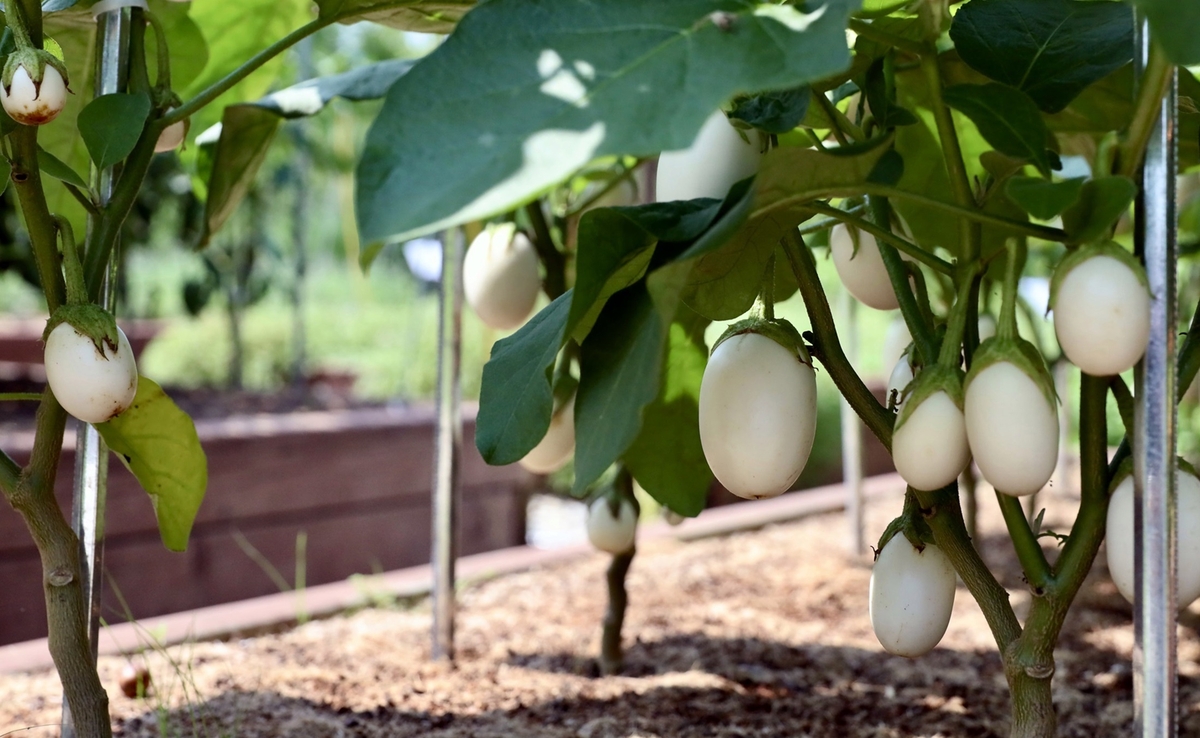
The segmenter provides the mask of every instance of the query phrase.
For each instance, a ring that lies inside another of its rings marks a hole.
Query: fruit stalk
[[[526,205],[525,210],[534,231],[533,245],[546,271],[543,283],[543,289],[549,299],[554,300],[566,291],[565,256],[556,248],[539,199]]]
[[[625,580],[636,552],[636,547],[626,552],[613,555],[606,577],[608,600],[608,605],[603,621],[600,656],[599,661],[601,673],[605,675],[614,675],[620,672],[623,666],[623,651],[621,634],[628,601]]]
[[[932,328],[923,318],[923,311],[910,287],[908,271],[897,251],[892,245],[881,240],[878,244],[880,254],[886,268],[902,314],[916,345],[918,353],[926,366],[932,365],[937,355],[937,350]],[[868,200],[872,217],[878,227],[890,233],[890,208],[887,198],[872,195]]]
[[[942,78],[936,46],[930,45],[920,58],[920,63],[931,97],[931,104],[955,201],[961,208],[977,210],[955,126],[950,108],[944,104]],[[978,258],[980,244],[967,219],[959,218],[960,233],[963,244],[963,258],[969,262]]]
[[[847,359],[841,347],[830,307],[818,277],[814,257],[797,230],[792,230],[783,240],[783,247],[797,281],[815,336],[811,354],[823,364],[843,396],[871,431],[890,452],[894,415],[877,401]]]

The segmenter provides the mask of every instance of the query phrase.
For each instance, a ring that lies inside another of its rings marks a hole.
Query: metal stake
[[[432,656],[436,660],[454,660],[455,587],[455,568],[457,553],[457,515],[459,491],[459,471],[462,440],[461,394],[462,270],[464,233],[455,227],[444,234],[439,313],[438,360],[438,412],[432,508],[433,632]]]
[[[1134,689],[1136,734],[1143,738],[1176,736],[1177,690],[1175,551],[1176,312],[1175,303],[1176,235],[1175,191],[1176,81],[1174,77],[1147,149],[1136,216],[1139,245],[1144,255],[1151,296],[1151,329],[1148,349],[1135,375],[1137,397],[1134,446],[1135,486],[1134,530],[1135,534]],[[1148,26],[1138,18],[1135,60],[1139,76],[1148,61],[1151,41]]]
[[[89,637],[94,661],[97,657],[103,570],[105,518],[108,470],[108,449],[92,424],[78,423],[77,428],[72,513],[72,526],[80,542],[83,587],[85,599],[89,604]],[[97,58],[94,84],[96,96],[123,91],[126,85],[128,74],[130,30],[136,10],[130,7],[121,7],[97,16]],[[118,259],[114,257],[110,262],[101,292],[101,304],[110,311],[114,311],[116,295],[115,284]],[[93,180],[102,204],[110,200],[117,173],[112,168],[93,173]],[[64,698],[62,714],[61,735],[65,738],[74,738],[75,731],[68,704]],[[89,232],[93,226],[89,215]]]
[[[846,495],[846,515],[849,526],[851,555],[862,557],[866,550],[864,530],[862,434],[861,420],[843,397],[840,404],[843,468],[843,482]],[[843,347],[848,360],[853,364],[858,358],[857,301],[844,289],[839,299],[839,309],[842,319],[838,325],[844,326],[842,335]]]

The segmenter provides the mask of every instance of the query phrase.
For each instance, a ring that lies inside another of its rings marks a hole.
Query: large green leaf
[[[1048,150],[1046,145],[1050,138],[1048,130],[1037,107],[1028,96],[1014,88],[999,83],[990,83],[985,85],[957,85],[946,89],[943,94],[946,104],[968,116],[974,123],[987,142],[1006,155],[1031,161],[1045,175],[1059,166],[1056,153]]]
[[[220,229],[237,208],[248,192],[272,142],[280,121],[279,116],[272,111],[254,105],[234,105],[226,108],[222,119],[220,137],[213,146],[211,170],[208,175],[207,195],[203,227],[199,245],[204,247]]]
[[[125,159],[133,150],[142,133],[151,109],[151,101],[147,94],[115,93],[95,97],[78,115],[78,127],[93,162],[98,169],[106,169]]]
[[[192,419],[173,402],[156,383],[144,377],[139,377],[137,392],[132,406],[113,420],[95,426],[111,450],[118,455],[150,496],[164,545],[172,551],[185,551],[194,520],[205,495],[208,477],[207,461]]]
[[[642,487],[659,502],[680,515],[696,516],[704,509],[713,477],[706,460],[700,440],[698,412],[699,392],[708,353],[702,336],[708,321],[692,319],[689,326],[677,321],[670,326],[667,355],[659,395],[644,410],[641,431],[623,457],[624,462]]]
[[[580,383],[575,407],[576,417],[575,492],[580,493],[598,479],[634,442],[641,430],[643,409],[658,396],[667,325],[656,309],[652,298],[644,283],[639,283],[611,297],[581,349],[580,364]]]
[[[1135,4],[1145,13],[1150,24],[1152,37],[1160,44],[1173,63],[1181,65],[1193,65],[1200,64],[1200,3],[1195,0],[1134,0]]]
[[[950,35],[961,58],[972,67],[988,77],[1025,91],[1043,111],[1058,112],[1086,87],[1129,61],[1133,52],[1132,13],[1120,2],[1069,0],[971,0],[958,10],[951,25]],[[1163,0],[1163,5],[1181,5],[1175,0]]]
[[[807,15],[788,5],[766,5],[743,0],[610,0],[599,7],[585,0],[492,0],[469,12],[449,39],[391,88],[380,116],[373,122],[357,171],[356,209],[364,241],[407,238],[507,210],[560,181],[597,156],[649,153],[688,146],[708,115],[738,92],[792,88],[845,69],[850,63],[844,32],[848,14],[857,7],[857,0],[831,0]]]
[[[403,30],[433,33],[449,33],[466,12],[475,4],[475,0],[316,0],[321,17],[339,16],[341,22],[352,23],[365,20],[379,23]]]
[[[514,334],[497,342],[493,347],[490,359],[484,367],[476,432],[476,446],[487,463],[497,465],[512,463],[524,457],[544,436],[549,426],[553,410],[551,375],[555,359],[563,343],[571,297],[569,290],[538,313]]]

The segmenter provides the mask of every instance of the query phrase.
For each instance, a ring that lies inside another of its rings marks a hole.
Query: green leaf
[[[361,21],[372,21],[402,30],[442,34],[449,33],[466,12],[475,4],[474,0],[316,0],[321,17],[341,16],[341,22],[350,23]]]
[[[150,496],[164,545],[172,551],[184,551],[197,513],[205,495],[208,477],[207,461],[193,422],[153,381],[139,376],[138,389],[132,406],[113,420],[95,426],[110,449],[118,455]]]
[[[98,169],[106,169],[125,159],[133,150],[142,133],[151,109],[151,102],[147,94],[114,93],[95,97],[78,115],[78,128],[94,164]]]
[[[741,0],[676,0],[672,2],[608,0],[600,13],[585,0],[492,0],[469,12],[449,39],[392,87],[368,135],[357,171],[356,206],[363,242],[409,238],[506,211],[552,186],[597,157],[685,148],[709,115],[734,95],[747,90],[789,89],[833,74],[850,65],[844,26],[857,0],[830,0],[808,15],[786,5],[764,5]]]
[[[1011,87],[996,83],[983,85],[957,85],[944,90],[944,103],[968,116],[977,127],[985,140],[1003,154],[1029,160],[1045,175],[1049,176],[1050,170],[1059,168],[1058,156],[1045,147],[1050,135],[1037,107],[1027,95]]]
[[[203,71],[209,59],[208,46],[201,29],[189,15],[191,3],[182,3],[169,0],[149,0],[150,9],[163,27],[166,35],[171,69],[171,82],[174,89],[186,89]],[[148,69],[157,70],[157,35],[147,31],[146,37]]]
[[[408,72],[415,62],[411,60],[398,59],[381,62],[336,75],[311,79],[272,93],[252,104],[286,118],[296,118],[318,114],[335,96],[354,101],[370,100],[383,97],[394,82]]]
[[[1056,182],[1034,177],[1017,176],[1008,180],[1005,186],[1005,195],[1032,216],[1041,220],[1048,220],[1062,213],[1079,199],[1085,179],[1077,178]]]
[[[491,358],[484,367],[476,432],[476,445],[487,464],[502,465],[519,461],[545,436],[553,411],[551,376],[555,359],[563,343],[571,295],[569,290],[534,316],[514,334],[497,342],[492,349]]]
[[[1118,219],[1127,212],[1137,192],[1137,187],[1133,181],[1124,177],[1110,176],[1089,180],[1083,185],[1078,201],[1062,214],[1063,225],[1072,242],[1086,243],[1108,238],[1109,232]]]
[[[801,86],[788,90],[764,93],[740,100],[730,115],[731,119],[741,120],[753,127],[770,134],[784,134],[796,128],[805,117],[811,97],[811,89],[807,86]]]
[[[311,0],[192,0],[189,4],[189,16],[202,31],[208,50],[208,60],[202,71],[180,94],[184,100],[189,99],[236,69],[249,59],[303,24],[311,20]],[[262,66],[193,117],[193,131],[203,131],[222,119],[224,107],[259,99],[275,84],[287,56],[281,54]]]
[[[1085,88],[1131,60],[1133,52],[1132,13],[1122,3],[1073,0],[971,0],[958,10],[951,25],[950,34],[960,56],[970,66],[991,79],[1013,86],[1027,93],[1042,111],[1059,112]],[[1188,4],[1170,0],[1161,0],[1164,6],[1176,7]],[[1190,27],[1194,34],[1200,22]]]
[[[640,283],[613,296],[605,307],[587,339],[581,346],[580,367],[580,384],[576,401],[576,444],[574,492],[578,494],[585,490],[628,450],[639,434],[642,424],[642,410],[659,395],[666,328],[644,283]]]
[[[47,175],[58,180],[69,183],[85,190],[89,187],[84,179],[68,165],[44,149],[39,146],[38,151],[38,165],[40,170]]]
[[[631,447],[625,452],[623,460],[637,481],[654,499],[680,515],[695,516],[704,509],[713,477],[706,461],[700,439],[698,411],[699,393],[708,353],[703,337],[708,322],[693,315],[690,326],[676,321],[670,325],[667,352],[659,394],[644,410],[641,430]]]
[[[211,170],[208,175],[205,215],[199,246],[206,245],[238,207],[253,184],[256,175],[264,160],[281,120],[274,112],[252,105],[236,105],[225,108],[221,125],[220,136],[212,152]]]
[[[1145,13],[1151,27],[1151,34],[1154,39],[1163,49],[1170,60],[1177,65],[1193,65],[1200,64],[1200,4],[1194,0],[1134,0],[1134,4]]]

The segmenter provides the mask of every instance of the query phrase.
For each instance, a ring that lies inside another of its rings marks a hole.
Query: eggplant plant
[[[1128,505],[1113,523],[1108,504],[1132,438],[1133,395],[1122,376],[1146,350],[1149,298],[1139,250],[1119,224],[1131,214],[1148,139],[1168,88],[1179,80],[1179,167],[1200,165],[1200,86],[1185,65],[1200,63],[1200,3],[1157,0],[795,0],[574,1],[492,0],[470,10],[443,44],[390,87],[357,166],[357,217],[364,241],[401,240],[470,222],[528,213],[552,301],[494,348],[484,372],[476,441],[489,464],[516,463],[537,446],[569,399],[574,423],[574,492],[583,495],[600,483],[610,517],[619,509],[619,481],[630,477],[663,506],[688,517],[701,512],[714,477],[753,498],[786,490],[805,463],[812,432],[811,371],[824,370],[870,431],[889,449],[908,484],[903,511],[882,535],[871,618],[885,649],[914,657],[934,647],[945,630],[956,574],[982,608],[1003,661],[1012,697],[1012,736],[1054,736],[1054,649],[1065,618],[1110,528],[1128,539]],[[1069,532],[1051,534],[1028,520],[1019,498],[1045,487],[1058,454],[1059,402],[1043,349],[1019,332],[1017,286],[1031,254],[1058,265],[1054,283],[1055,329],[1068,359],[1084,370],[1077,401],[1082,504]],[[829,241],[843,286],[870,308],[898,309],[912,340],[890,402],[880,404],[846,359],[817,268],[816,243]],[[595,163],[660,154],[655,202],[587,210],[570,238],[545,222],[541,197]],[[957,481],[973,460],[995,493],[1033,600],[1022,622],[966,532]],[[1200,326],[1193,325],[1179,350],[1179,387],[1187,387],[1200,364]],[[1127,438],[1110,460],[1105,406],[1111,396],[1121,409]],[[776,319],[774,305],[796,293],[805,304],[807,327]],[[992,311],[983,284],[1003,286],[994,336],[980,336],[981,314]],[[1149,21],[1150,61],[1134,71],[1134,28]],[[610,601],[624,608],[623,576],[631,551],[610,570]],[[733,324],[710,352],[704,330],[713,322]],[[1181,553],[1197,533],[1179,528]]]

